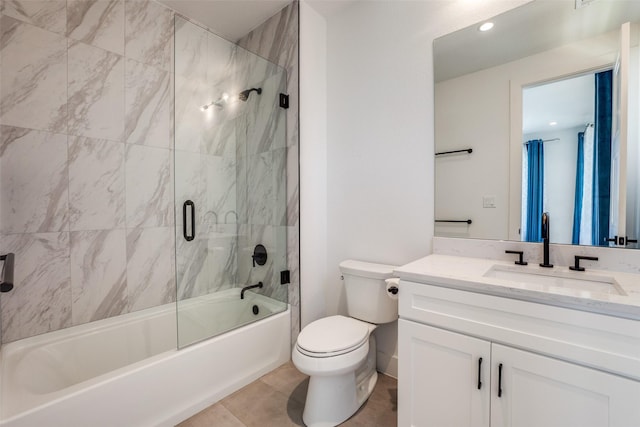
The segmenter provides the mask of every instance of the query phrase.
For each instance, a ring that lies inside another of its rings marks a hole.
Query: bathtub
[[[192,342],[203,332],[218,333],[232,328],[234,323],[246,325],[180,350],[176,349],[176,311],[174,303],[29,338],[3,345],[0,354],[0,427],[63,426],[67,427],[132,426],[172,426],[288,361],[290,357],[290,314],[286,304],[248,291],[240,301],[238,288],[180,302],[179,327],[183,342]],[[253,315],[254,305],[258,308],[258,315]]]

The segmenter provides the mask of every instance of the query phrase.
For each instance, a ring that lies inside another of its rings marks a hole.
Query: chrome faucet
[[[244,299],[244,294],[246,290],[257,288],[263,288],[263,284],[262,282],[258,282],[258,284],[246,286],[242,288],[241,293],[241,299]]]
[[[545,212],[542,214],[541,227],[543,242],[543,263],[538,264],[542,267],[550,268],[554,265],[549,263],[549,246],[550,224],[550,220],[548,212]]]

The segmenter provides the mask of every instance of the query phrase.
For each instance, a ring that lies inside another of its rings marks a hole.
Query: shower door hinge
[[[285,270],[280,272],[281,284],[282,285],[289,284],[290,282],[290,272],[289,270]]]
[[[289,96],[288,94],[280,93],[279,96],[279,105],[281,108],[288,109],[289,107]]]

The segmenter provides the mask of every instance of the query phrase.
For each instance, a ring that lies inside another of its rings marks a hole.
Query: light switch
[[[496,208],[496,196],[490,195],[486,196],[483,196],[483,208]]]

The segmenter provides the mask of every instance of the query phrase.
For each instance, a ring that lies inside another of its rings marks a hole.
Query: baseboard
[[[387,354],[383,352],[377,351],[377,371],[384,374],[392,377],[397,378],[398,374],[398,359],[397,355],[393,355]]]

